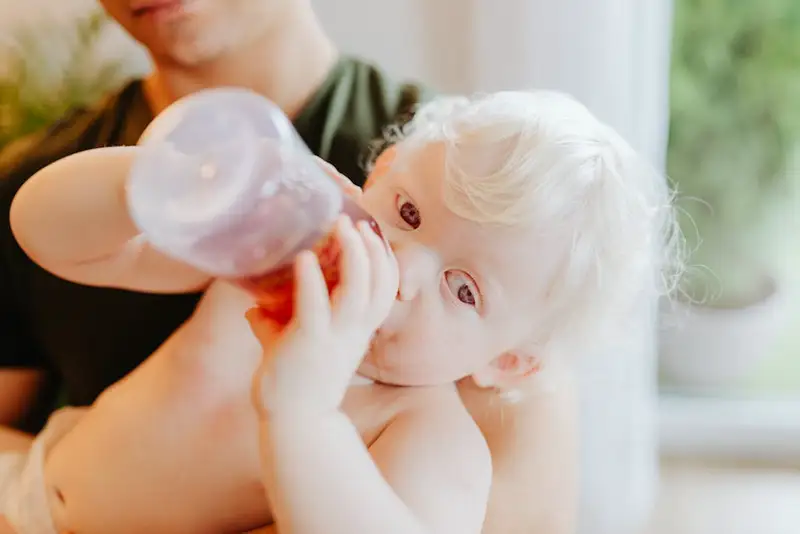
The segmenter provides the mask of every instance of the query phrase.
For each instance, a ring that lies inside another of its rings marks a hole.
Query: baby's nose
[[[435,279],[436,267],[436,256],[424,246],[413,243],[400,244],[392,243],[392,247],[397,260],[399,275],[399,286],[397,299],[401,301],[409,301],[414,300],[422,288]]]

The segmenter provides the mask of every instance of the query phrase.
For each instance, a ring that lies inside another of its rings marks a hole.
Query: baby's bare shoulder
[[[370,448],[370,452],[376,464],[398,495],[423,523],[430,526],[431,531],[477,533],[484,520],[492,479],[492,463],[488,446],[479,429],[467,412],[454,389],[435,388],[410,392],[413,397]]]
[[[457,463],[459,453],[463,453],[468,457],[470,462],[474,462],[476,455],[489,459],[489,449],[480,429],[462,402],[457,389],[453,385],[427,388],[409,388],[408,397],[403,408],[390,424],[408,430],[403,433],[421,442],[423,447],[435,451],[446,453]]]

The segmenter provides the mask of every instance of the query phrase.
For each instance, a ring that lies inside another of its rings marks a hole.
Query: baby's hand
[[[337,224],[336,235],[341,247],[340,282],[329,299],[327,288],[316,256],[307,251],[299,255],[295,267],[295,303],[293,320],[282,330],[256,307],[246,314],[252,329],[264,349],[262,364],[256,374],[253,390],[255,407],[261,415],[322,416],[338,410],[350,382],[368,349],[371,337],[389,313],[398,291],[398,272],[395,260],[386,244],[365,224],[360,224],[356,230],[349,218],[344,218]]]

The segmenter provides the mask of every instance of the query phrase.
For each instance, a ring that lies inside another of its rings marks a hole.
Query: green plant
[[[7,144],[17,138],[45,127],[59,119],[71,109],[92,104],[122,83],[127,73],[119,61],[97,61],[98,44],[110,22],[104,12],[96,10],[76,21],[62,22],[43,22],[33,26],[19,28],[6,42],[0,42],[0,60],[4,65],[0,78],[0,150]]]
[[[691,264],[704,267],[691,276],[685,289],[689,296],[719,307],[746,304],[761,296],[764,269],[771,269],[777,252],[789,245],[787,239],[797,239],[783,228],[800,188],[800,170],[793,166],[800,153],[800,1],[794,0],[676,0],[671,85],[671,127],[667,171],[678,187],[683,228],[694,253]]]

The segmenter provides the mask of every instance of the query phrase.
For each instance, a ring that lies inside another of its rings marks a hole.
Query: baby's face
[[[434,143],[395,163],[392,149],[382,155],[368,181],[361,204],[378,220],[397,257],[400,273],[400,285],[398,299],[388,319],[377,334],[370,352],[359,371],[366,376],[384,382],[399,385],[433,385],[455,381],[481,371],[506,353],[518,350],[530,336],[538,295],[542,294],[540,268],[549,262],[536,247],[537,237],[527,228],[509,228],[480,225],[457,216],[447,207],[443,197],[444,148]]]

